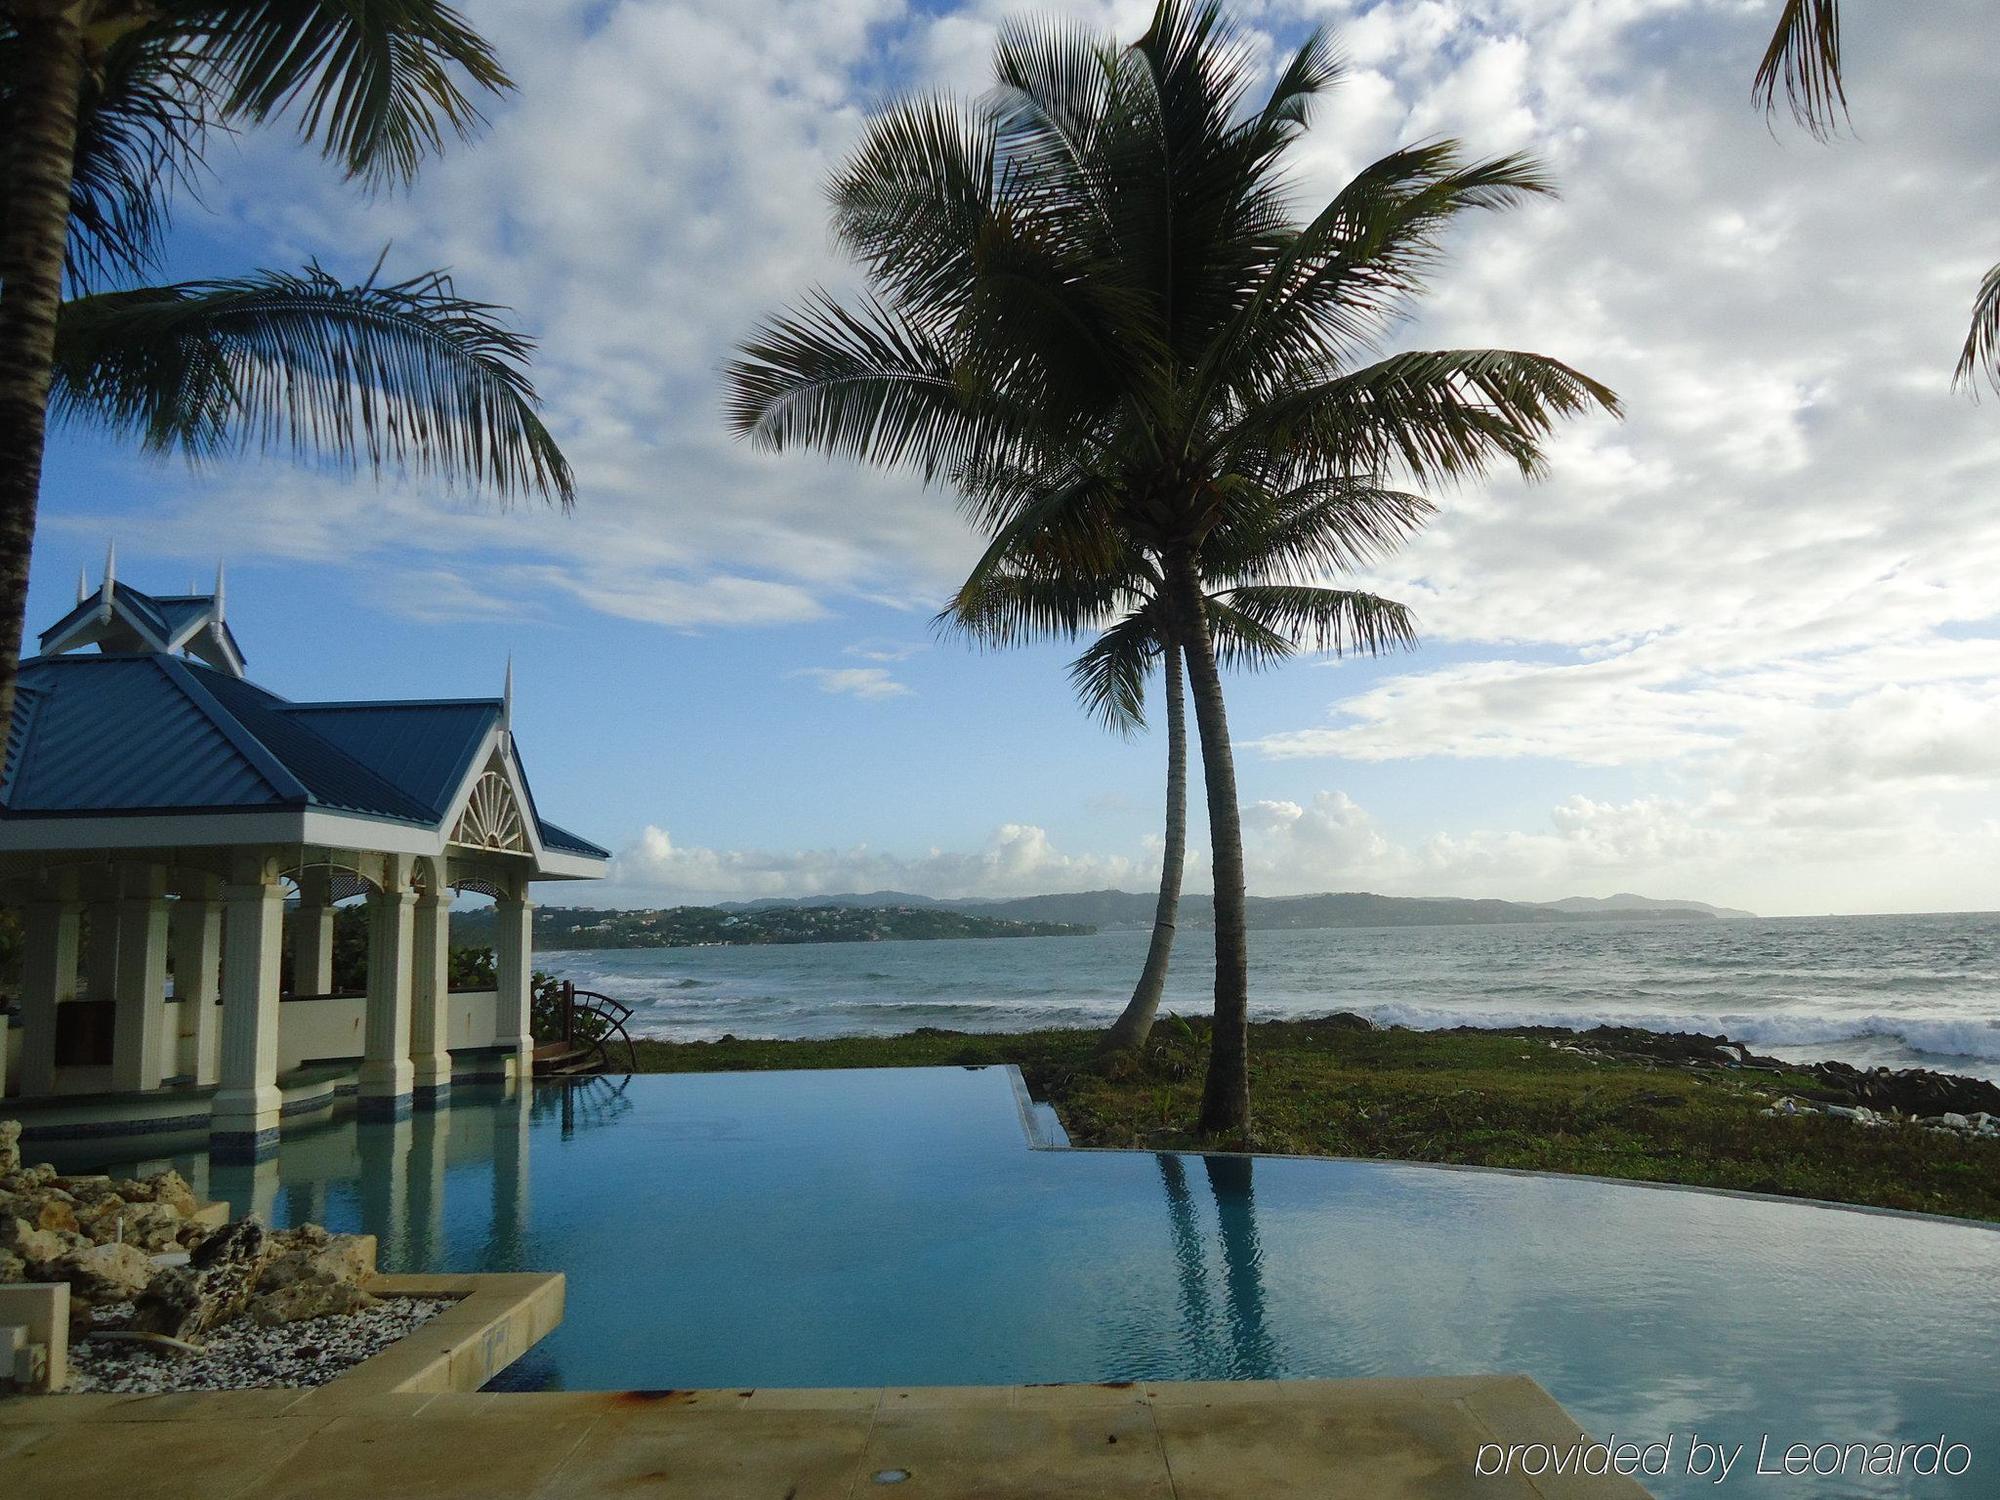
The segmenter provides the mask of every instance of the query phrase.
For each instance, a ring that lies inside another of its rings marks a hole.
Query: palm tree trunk
[[[1201,589],[1191,559],[1182,556],[1169,562],[1168,574],[1188,675],[1202,753],[1206,799],[1211,835],[1216,966],[1211,1056],[1198,1126],[1203,1135],[1240,1134],[1248,1129],[1250,1116],[1247,1053],[1247,948],[1244,865],[1235,769],[1218,669]]]
[[[1126,1008],[1104,1037],[1099,1050],[1107,1052],[1144,1047],[1161,1002],[1175,935],[1185,860],[1187,781],[1187,747],[1181,656],[1179,646],[1169,639],[1162,652],[1168,745],[1167,803],[1163,864],[1154,928],[1144,968]]]
[[[82,0],[15,0],[10,7],[20,65],[6,131],[11,138],[6,167],[7,221],[0,233],[0,727],[10,723],[26,614],[26,597],[42,470],[47,402],[67,240],[83,61]]]

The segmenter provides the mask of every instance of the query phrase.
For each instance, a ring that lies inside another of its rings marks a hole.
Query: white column
[[[117,951],[112,1086],[117,1091],[142,1091],[160,1087],[165,1018],[167,911],[162,870],[131,871],[116,910]]]
[[[81,905],[72,899],[32,901],[24,909],[22,974],[23,1048],[18,1093],[30,1097],[45,1096],[54,1092],[57,1006],[76,995]]]
[[[496,1046],[514,1052],[509,1074],[524,1080],[532,1076],[533,1039],[531,1034],[532,936],[533,904],[521,896],[507,894],[496,901],[496,969],[497,973]]]
[[[333,961],[335,910],[331,902],[331,872],[325,867],[302,871],[299,878],[300,904],[294,915],[292,970],[292,994],[297,995],[325,995],[333,990]]]
[[[218,1000],[223,904],[210,891],[214,883],[205,881],[199,889],[187,891],[175,902],[170,919],[170,941],[175,993],[178,999],[180,1037],[193,1051],[187,1068],[197,1086],[209,1086],[217,1082],[217,1037],[220,1021]]]
[[[117,903],[112,900],[93,900],[88,907],[88,930],[81,995],[89,999],[109,1000],[114,998],[116,989],[119,929]]]
[[[433,1108],[448,1101],[452,1072],[449,1050],[449,924],[451,893],[444,883],[442,858],[431,862],[432,879],[416,902],[413,950],[413,1007],[410,1048],[413,1066],[413,1099],[418,1108]]]
[[[283,889],[269,865],[252,879],[223,888],[225,914],[222,983],[223,1010],[218,1091],[212,1103],[211,1152],[218,1160],[251,1161],[271,1153],[276,1148],[281,1104],[277,1075]]]
[[[415,893],[410,889],[407,859],[390,857],[388,888],[369,891],[369,972],[363,1064],[360,1073],[359,1113],[363,1119],[393,1119],[409,1111],[415,1071],[410,1058],[413,941]]]

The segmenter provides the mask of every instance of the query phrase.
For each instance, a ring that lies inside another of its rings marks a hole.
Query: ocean
[[[1341,1010],[1411,1027],[1624,1024],[1662,1030],[1723,1032],[1757,1050],[1793,1060],[1837,1059],[1860,1065],[1920,1066],[2000,1079],[2000,913],[1692,921],[1586,921],[1532,925],[1252,931],[1252,1018],[1304,1017]],[[789,1038],[898,1033],[925,1026],[980,1032],[1102,1024],[1120,1011],[1143,962],[1148,932],[1120,931],[1088,936],[539,953],[537,967],[635,1006],[634,1033],[668,1039]],[[1162,1010],[1197,1016],[1208,1010],[1213,935],[1190,929],[1178,941]]]

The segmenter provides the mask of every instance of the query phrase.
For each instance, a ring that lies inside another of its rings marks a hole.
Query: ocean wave
[[[1498,1028],[1628,1026],[1656,1032],[1719,1033],[1750,1046],[1801,1047],[1880,1039],[1894,1040],[1914,1051],[1940,1057],[2000,1059],[2000,1021],[1955,1018],[1784,1012],[1747,1013],[1545,1009],[1512,1010],[1393,1004],[1357,1004],[1353,1010],[1383,1025],[1398,1025],[1425,1030],[1467,1026]]]

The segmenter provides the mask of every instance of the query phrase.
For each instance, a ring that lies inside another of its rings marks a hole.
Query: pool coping
[[[2000,1233],[2000,1221],[1985,1220],[1749,1190],[1578,1173],[1460,1163],[1421,1161],[1405,1158],[1270,1152],[1175,1150],[1136,1146],[1092,1146],[1048,1141],[1033,1118],[1032,1106],[1040,1102],[1055,1111],[1053,1103],[1034,1100],[1017,1063],[1001,1064],[1009,1073],[1028,1150],[1061,1153],[1172,1155],[1334,1163],[1514,1177],[1704,1195],[1760,1203],[1823,1209]]]
[[[451,1298],[452,1305],[371,1356],[322,1385],[303,1389],[306,1398],[340,1399],[369,1394],[476,1392],[561,1324],[566,1302],[565,1272],[531,1273],[378,1273],[364,1282],[365,1291],[377,1297]]]
[[[999,1494],[1090,1495],[1100,1500],[1250,1500],[1271,1494],[1317,1494],[1337,1474],[1340,1493],[1395,1500],[1474,1492],[1501,1500],[1649,1500],[1638,1480],[1579,1472],[1474,1480],[1482,1456],[1510,1444],[1565,1450],[1590,1442],[1564,1408],[1528,1375],[940,1387],[788,1388],[500,1393],[250,1390],[157,1395],[0,1398],[0,1473],[12,1491],[57,1500],[159,1489],[155,1476],[200,1473],[202,1492],[221,1500],[323,1500],[326,1495],[411,1495],[453,1500],[664,1492],[720,1500],[807,1493],[861,1500],[894,1475],[920,1478],[919,1492],[944,1500],[974,1500]]]

